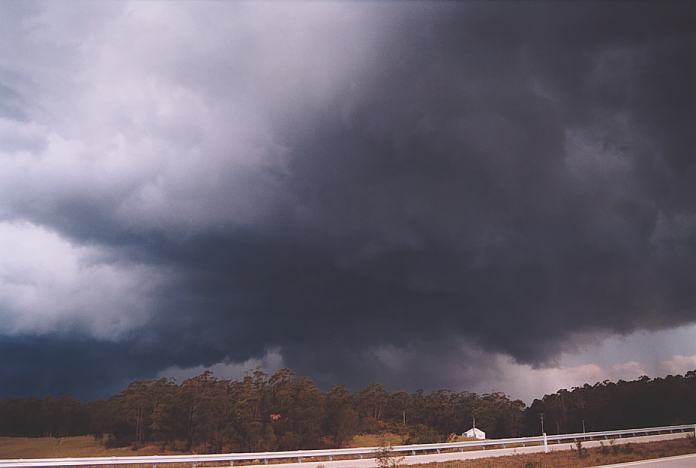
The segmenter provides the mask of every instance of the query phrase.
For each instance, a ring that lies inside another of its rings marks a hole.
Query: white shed
[[[470,438],[481,439],[481,440],[486,438],[485,436],[485,432],[477,428],[474,427],[462,434],[465,437]]]

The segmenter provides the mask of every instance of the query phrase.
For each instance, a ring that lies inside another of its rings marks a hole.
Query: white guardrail
[[[134,465],[155,465],[173,463],[192,463],[194,468],[198,463],[209,462],[226,462],[233,467],[235,461],[265,461],[282,459],[287,460],[324,459],[331,460],[335,457],[371,457],[384,448],[376,447],[359,448],[265,452],[198,455],[136,456],[26,459],[0,459],[0,468],[56,467],[61,466]],[[679,432],[696,432],[696,424],[595,432],[513,438],[470,441],[461,442],[420,444],[392,446],[392,452],[414,455],[418,452],[438,452],[445,450],[461,450],[475,448],[505,448],[509,446],[546,445],[553,442],[558,443],[571,441],[604,439],[661,434]]]

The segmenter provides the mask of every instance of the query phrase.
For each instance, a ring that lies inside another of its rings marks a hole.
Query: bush
[[[615,439],[611,439],[609,442],[611,449],[612,453],[615,455],[619,453],[619,446],[615,445]]]
[[[409,434],[408,443],[413,444],[429,443],[433,443],[440,442],[440,434],[436,432],[433,428],[422,424],[418,424],[411,428]]]
[[[122,421],[119,421],[114,424],[113,432],[108,435],[104,443],[107,448],[116,448],[125,447],[133,444],[134,442],[132,435],[130,426],[126,423]]]
[[[582,446],[582,441],[578,440],[577,440],[575,444],[575,449],[578,457],[581,458],[585,458],[589,456],[588,451],[585,447]]]
[[[401,462],[404,460],[404,456],[397,456],[393,450],[390,444],[381,445],[377,451],[375,458],[379,468],[397,468],[401,466]]]
[[[687,438],[694,447],[696,447],[696,434],[689,434],[691,433],[687,434]]]

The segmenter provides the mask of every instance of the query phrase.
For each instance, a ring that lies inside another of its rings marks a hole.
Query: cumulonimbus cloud
[[[362,382],[386,355],[365,350],[418,349],[447,358],[460,343],[538,366],[584,342],[583,336],[674,327],[696,321],[694,221],[693,135],[687,123],[695,118],[692,6],[682,3],[508,5],[505,11],[485,4],[252,3],[102,3],[70,8],[41,3],[3,5],[0,53],[0,221],[7,233],[3,248],[11,249],[22,237],[50,248],[61,260],[44,271],[34,256],[15,256],[15,264],[25,263],[38,301],[20,300],[17,292],[5,292],[0,308],[8,319],[2,332],[22,341],[24,334],[40,332],[53,347],[56,339],[115,340],[142,356],[142,375],[166,368],[196,368],[220,362],[245,362],[276,348],[286,363],[323,380]],[[71,270],[59,287],[44,278],[61,276]],[[14,268],[3,276],[7,285],[19,274]],[[140,373],[124,364],[122,375]],[[92,265],[84,258],[109,257]],[[26,349],[25,341],[7,348]]]

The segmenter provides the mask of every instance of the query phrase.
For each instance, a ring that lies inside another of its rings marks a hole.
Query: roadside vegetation
[[[379,467],[392,468],[411,466],[415,468],[579,468],[696,453],[696,443],[687,437],[673,440],[645,443],[614,444],[607,440],[601,447],[583,447],[580,452],[569,443],[568,450],[551,452],[547,454],[541,453],[494,457],[472,460],[462,460],[414,465],[405,465],[403,454],[390,450],[392,444],[381,438],[382,443],[371,444],[382,448],[376,458],[376,463]],[[106,448],[87,435],[64,438],[0,438],[0,458],[60,457],[79,456],[106,456],[151,455],[159,452],[158,446],[152,445],[135,450],[127,447],[121,448]],[[170,468],[190,468],[190,463],[161,465]],[[305,459],[305,461],[316,462],[317,467],[326,466],[326,459]],[[220,463],[199,463],[200,468],[218,467]],[[151,465],[136,465],[132,468],[151,468]],[[241,466],[252,464],[251,462],[238,462],[234,464]],[[271,461],[267,464],[271,466],[284,460]],[[255,464],[263,464],[262,460],[257,460]],[[340,457],[346,459],[351,457]]]
[[[69,397],[35,399],[0,399],[0,436],[42,438],[55,441],[74,436],[89,436],[91,443],[74,455],[99,455],[101,450],[116,449],[139,453],[187,453],[283,450],[361,446],[379,446],[384,439],[390,445],[461,440],[459,434],[468,429],[475,415],[477,427],[486,432],[488,438],[511,437],[540,434],[540,414],[544,415],[545,428],[548,434],[574,432],[592,431],[689,423],[696,422],[696,372],[656,379],[642,378],[634,381],[604,382],[557,392],[534,401],[530,407],[501,393],[480,394],[442,390],[431,392],[388,392],[382,385],[374,384],[356,393],[338,385],[323,393],[309,378],[295,375],[290,369],[282,369],[270,376],[258,371],[239,381],[220,380],[208,372],[178,384],[168,379],[135,382],[109,399],[82,402]],[[0,443],[0,458],[11,456],[4,452]],[[12,442],[3,441],[5,448]]]
[[[466,460],[414,465],[408,465],[414,468],[580,468],[620,463],[696,453],[696,446],[686,438],[672,440],[637,444],[611,444],[611,448],[604,447],[575,449],[548,453],[530,454],[487,458],[475,460]]]
[[[158,445],[148,445],[136,450],[130,447],[108,448],[100,441],[91,436],[74,436],[72,437],[0,437],[0,459],[15,458],[43,458],[72,457],[103,456],[163,455],[172,454],[179,454],[179,452],[163,452]]]

